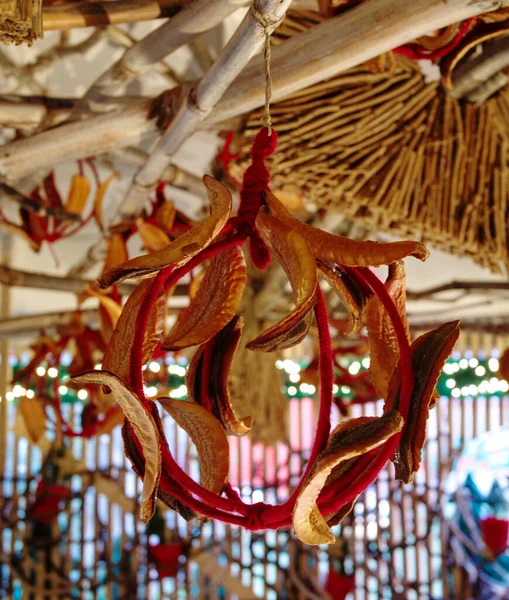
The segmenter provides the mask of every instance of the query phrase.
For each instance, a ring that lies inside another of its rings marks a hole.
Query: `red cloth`
[[[179,566],[179,557],[182,555],[183,547],[182,543],[178,542],[179,543],[171,543],[154,545],[149,547],[149,555],[157,570],[160,578],[167,577],[173,577],[177,575]]]
[[[328,579],[325,588],[325,590],[332,600],[345,600],[348,594],[354,592],[355,588],[355,580],[353,575],[343,575],[336,572],[333,567],[329,567]]]
[[[68,498],[70,494],[70,490],[65,486],[54,484],[47,484],[41,481],[37,487],[35,501],[29,512],[29,517],[33,520],[42,523],[51,524],[55,522],[60,511],[60,502]]]
[[[506,550],[509,538],[509,520],[491,516],[480,520],[480,525],[482,537],[486,545],[491,551],[495,555],[501,554]]]

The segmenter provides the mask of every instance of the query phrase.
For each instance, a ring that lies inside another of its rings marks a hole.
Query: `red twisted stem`
[[[388,460],[392,458],[401,438],[402,432],[391,437],[381,448],[374,449],[359,459],[355,466],[322,493],[318,503],[323,514],[330,514],[336,512],[342,506],[353,499],[371,484]],[[406,331],[398,311],[384,285],[368,268],[352,268],[358,276],[368,283],[383,305],[393,325],[399,346],[400,354],[401,381],[399,411],[406,422],[408,414],[414,383],[414,378],[411,357],[411,351]]]

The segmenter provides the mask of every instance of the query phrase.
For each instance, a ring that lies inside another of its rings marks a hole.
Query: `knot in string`
[[[265,510],[272,507],[271,506],[262,502],[258,502],[248,507],[248,512],[247,519],[244,526],[247,530],[254,531],[265,529],[267,528],[267,525],[265,517]]]

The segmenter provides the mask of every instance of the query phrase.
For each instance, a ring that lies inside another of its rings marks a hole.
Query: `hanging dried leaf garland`
[[[220,520],[254,530],[289,526],[293,522],[298,535],[308,543],[331,543],[327,522],[335,522],[347,513],[354,498],[370,484],[399,446],[401,456],[409,435],[420,441],[431,393],[451,345],[458,334],[458,323],[453,323],[424,339],[413,353],[424,352],[422,377],[419,365],[413,363],[404,318],[387,289],[367,267],[390,264],[412,255],[424,261],[428,252],[418,241],[386,244],[356,241],[324,232],[297,221],[270,191],[265,159],[276,150],[276,135],[263,128],[255,138],[251,152],[252,163],[245,173],[239,210],[231,217],[231,198],[226,188],[209,177],[203,178],[212,202],[211,216],[202,224],[197,224],[166,247],[112,268],[101,276],[98,283],[103,289],[124,278],[153,275],[134,291],[110,341],[108,367],[117,377],[103,371],[82,375],[77,381],[93,381],[110,387],[125,413],[124,437],[127,453],[144,484],[143,516],[150,516],[154,492],[164,502],[189,517],[193,515]],[[228,383],[232,360],[241,335],[242,321],[236,316],[245,282],[245,267],[239,250],[247,241],[252,262],[261,269],[275,259],[283,266],[294,291],[296,307],[289,315],[248,343],[248,347],[267,352],[297,344],[307,331],[314,312],[320,344],[320,408],[315,439],[307,467],[291,497],[283,505],[245,504],[225,480],[227,460],[224,434],[243,435],[249,431],[251,419],[237,417],[231,404]],[[330,416],[332,403],[333,359],[326,305],[316,278],[322,265],[346,275],[348,289],[357,295],[360,308],[377,296],[388,314],[399,353],[397,359],[383,366],[391,383],[385,416],[345,423],[331,435]],[[177,321],[169,347],[199,345],[188,373],[190,404],[162,399],[161,403],[195,439],[205,466],[201,485],[181,469],[170,453],[156,403],[145,396],[143,363],[151,357],[143,349],[158,298],[194,269],[209,260],[208,269],[184,319]],[[411,450],[410,470],[417,466],[418,445]],[[215,453],[220,459],[215,471],[209,462]],[[207,302],[206,320],[201,316]],[[130,356],[127,369],[125,355]]]

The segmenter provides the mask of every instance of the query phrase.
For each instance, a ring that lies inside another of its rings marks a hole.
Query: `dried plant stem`
[[[154,64],[159,62],[174,51],[188,43],[198,35],[208,30],[221,22],[238,8],[244,4],[246,0],[196,0],[188,4],[172,19],[148,35],[126,51],[121,59],[100,76],[83,97],[82,102],[84,106],[92,106],[99,111],[102,98],[117,95],[123,90],[126,84],[140,75]]]
[[[54,99],[41,96],[0,96],[0,126],[11,127],[17,129],[30,129],[42,127],[53,127],[65,121],[73,108],[77,103],[75,99],[58,98]]]
[[[56,5],[44,7],[42,15],[44,31],[55,30],[61,30],[84,27],[131,23],[161,18],[173,17],[181,9],[183,2],[179,0],[111,0],[109,1],[60,3]]]
[[[189,90],[165,133],[144,166],[136,175],[132,186],[121,208],[121,214],[136,214],[145,201],[149,193],[155,186],[183,142],[198,128],[199,124],[213,109],[235,78],[243,69],[251,57],[259,51],[265,40],[265,36],[271,33],[283,18],[292,0],[260,0],[256,5],[245,17],[232,38],[214,63],[195,88]]]
[[[466,3],[461,0],[454,0],[446,4],[439,0],[366,0],[362,4],[345,14],[329,20],[274,48],[272,54],[273,99],[278,100],[340,73],[398,45],[411,41],[414,37],[469,17],[509,5],[509,0],[485,0]],[[54,165],[64,159],[80,158],[110,151],[114,148],[134,144],[143,136],[157,131],[155,122],[146,118],[150,103],[144,101],[136,101],[107,115],[99,115],[88,120],[86,125],[71,123],[37,135],[30,139],[13,142],[0,150],[0,176],[15,181],[40,168]],[[229,88],[228,98],[219,102],[203,126],[220,123],[263,105],[265,90],[262,57],[257,57]],[[386,15],[387,25],[381,26],[381,15]]]

